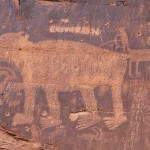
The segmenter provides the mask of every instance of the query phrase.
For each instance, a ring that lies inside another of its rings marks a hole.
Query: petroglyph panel
[[[150,35],[148,14],[149,10],[148,2],[140,0],[136,2],[123,1],[82,1],[60,2],[29,0],[2,0],[0,7],[0,22],[2,25],[0,29],[0,149],[21,149],[72,150],[142,150],[150,150],[150,144],[149,128],[150,118],[150,103],[149,99],[150,91],[150,45],[149,39]]]

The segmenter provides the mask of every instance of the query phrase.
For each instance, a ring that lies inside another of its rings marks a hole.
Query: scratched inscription
[[[71,33],[80,34],[87,35],[96,36],[100,36],[101,32],[99,29],[93,29],[95,28],[91,29],[90,28],[90,27],[83,26],[81,29],[81,26],[77,25],[79,26],[72,27],[68,26],[69,27],[65,26],[66,27],[57,25],[51,25],[49,29],[50,32],[53,33]]]

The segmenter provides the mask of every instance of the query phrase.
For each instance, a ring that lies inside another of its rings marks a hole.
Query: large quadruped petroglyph
[[[1,26],[0,31],[0,149],[16,150],[17,149],[24,150],[28,149],[61,150],[145,150],[150,150],[150,115],[150,103],[149,99],[150,91],[150,50],[149,9],[150,3],[143,0],[122,1],[82,0],[8,0],[1,0],[0,5],[0,22]]]

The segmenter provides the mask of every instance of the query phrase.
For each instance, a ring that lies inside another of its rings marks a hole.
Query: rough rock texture
[[[150,150],[150,103],[149,99],[150,91],[150,0],[126,0],[122,1],[110,0],[87,0],[55,1],[51,0],[47,1],[37,0],[1,0],[0,3],[0,103],[0,149],[17,150],[28,150],[32,149],[39,150],[122,150]]]

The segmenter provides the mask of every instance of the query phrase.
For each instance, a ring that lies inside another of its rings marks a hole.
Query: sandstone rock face
[[[0,5],[0,106],[0,149],[17,150],[35,149],[54,150],[150,150],[150,129],[149,125],[150,121],[150,103],[149,98],[150,90],[150,32],[149,1],[143,0],[121,1],[109,0],[105,1],[101,0],[89,0],[85,1],[79,0],[58,2],[54,1],[24,0],[1,0]]]

